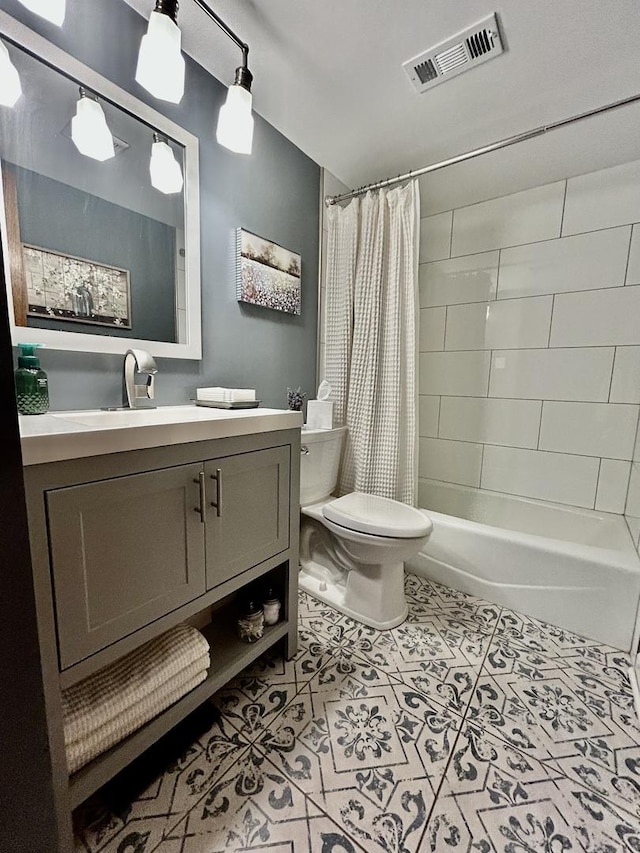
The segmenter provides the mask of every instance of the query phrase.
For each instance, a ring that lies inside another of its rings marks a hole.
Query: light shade
[[[181,31],[175,22],[165,13],[153,11],[150,18],[147,33],[143,36],[140,48],[136,73],[136,81],[158,99],[179,104],[184,92],[185,62],[181,52]]]
[[[28,9],[55,24],[61,26],[64,21],[66,8],[66,0],[20,0],[21,3]]]
[[[155,140],[152,146],[150,165],[151,184],[163,194],[172,194],[181,192],[183,187],[183,177],[181,169],[170,146],[164,140]]]
[[[251,110],[252,104],[252,94],[245,87],[238,84],[229,86],[226,102],[220,109],[216,136],[219,143],[235,153],[246,154],[251,154],[254,122]]]
[[[11,61],[8,50],[4,44],[0,40],[0,104],[4,106],[13,107],[22,94],[22,89],[19,76],[17,70]]]
[[[76,114],[73,118],[71,124],[71,137],[77,148],[84,155],[99,161],[104,161],[115,156],[113,137],[109,130],[103,110],[99,103],[83,94],[78,101]]]

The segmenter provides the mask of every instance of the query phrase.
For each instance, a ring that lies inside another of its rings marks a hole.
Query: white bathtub
[[[640,595],[640,561],[622,516],[542,502],[431,481],[422,481],[421,502],[428,505],[423,511],[433,520],[434,529],[429,541],[420,554],[408,564],[410,569],[420,575],[627,651],[637,646],[637,618]]]

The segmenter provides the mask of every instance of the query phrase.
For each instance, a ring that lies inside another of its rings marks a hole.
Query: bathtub
[[[640,599],[640,563],[623,516],[554,504],[431,481],[421,481],[421,502],[428,506],[422,510],[432,520],[434,527],[430,539],[419,555],[406,565],[417,574],[626,651],[635,650],[638,640],[638,607]]]

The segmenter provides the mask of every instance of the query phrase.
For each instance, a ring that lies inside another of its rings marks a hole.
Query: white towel
[[[196,389],[196,397],[198,400],[218,402],[244,402],[255,401],[256,397],[255,389],[247,389],[220,387],[204,387]]]

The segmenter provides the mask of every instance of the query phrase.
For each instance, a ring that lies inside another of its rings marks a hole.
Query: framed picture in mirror
[[[103,265],[90,260],[75,257],[23,244],[23,258],[27,289],[28,315],[131,329],[130,304],[130,278],[129,271]]]

